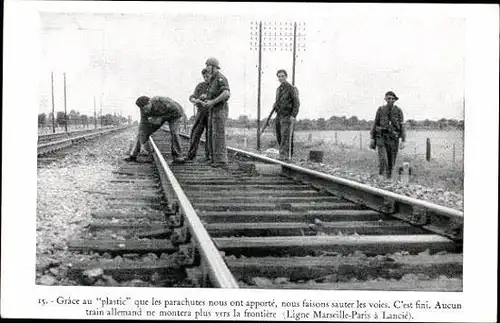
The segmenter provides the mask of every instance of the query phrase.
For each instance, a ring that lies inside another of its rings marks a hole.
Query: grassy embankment
[[[367,149],[362,149],[331,144],[321,140],[312,140],[312,142],[295,142],[295,146],[294,161],[301,161],[307,160],[311,150],[320,150],[324,151],[324,164],[350,172],[368,175],[378,174],[378,159],[376,151]],[[410,161],[413,173],[412,182],[422,186],[454,192],[463,195],[463,164],[456,164],[454,165],[450,162],[442,162],[434,160],[426,161],[425,157],[415,156],[410,152],[403,149],[398,155],[397,166],[401,165],[403,161]],[[275,137],[271,132],[265,132],[261,138],[261,152],[269,148],[277,148]],[[227,145],[239,148],[244,148],[244,135],[235,133],[228,135]],[[247,150],[255,150],[256,146],[256,140],[255,136],[247,136]]]

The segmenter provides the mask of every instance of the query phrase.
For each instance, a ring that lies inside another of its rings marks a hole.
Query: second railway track
[[[170,142],[168,132],[158,131],[151,141],[155,154],[156,169],[152,164],[127,164],[117,171],[111,191],[103,192],[114,207],[95,215],[96,222],[89,226],[90,238],[70,242],[70,249],[107,255],[93,262],[76,265],[72,271],[77,274],[99,268],[116,279],[131,279],[139,277],[162,282],[158,286],[177,286],[245,288],[352,289],[409,290],[462,290],[462,267],[461,238],[463,215],[452,210],[363,187],[358,184],[332,179],[271,160],[233,149],[228,169],[214,168],[199,161],[178,165],[168,165]],[[436,281],[444,279],[444,283],[436,285]],[[409,285],[408,277],[416,280]]]

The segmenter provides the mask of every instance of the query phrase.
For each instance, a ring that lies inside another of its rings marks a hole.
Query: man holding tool
[[[279,159],[283,161],[289,161],[293,154],[293,128],[300,105],[299,97],[297,88],[293,85],[287,82],[287,72],[283,69],[279,69],[276,74],[280,83],[276,93],[276,100],[268,120],[268,122],[274,110],[277,114],[275,121],[276,136],[279,147]]]
[[[190,161],[195,159],[202,133],[205,131],[205,161],[210,161],[210,145],[211,141],[209,137],[208,125],[209,119],[209,109],[202,104],[206,101],[210,75],[205,67],[201,72],[204,79],[204,81],[198,84],[195,89],[193,94],[189,98],[190,102],[194,104],[197,108],[197,113],[191,132],[191,137],[189,150],[187,156],[187,160]]]

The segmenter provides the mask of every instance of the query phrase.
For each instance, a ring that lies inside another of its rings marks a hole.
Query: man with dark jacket
[[[402,110],[393,103],[398,99],[394,92],[390,91],[385,94],[385,100],[387,104],[378,108],[375,118],[373,126],[370,133],[371,139],[370,148],[373,149],[377,148],[379,160],[379,175],[384,175],[388,178],[392,178],[392,171],[395,165],[399,146],[403,150],[406,137],[405,129],[403,125],[404,119]],[[399,145],[399,137],[403,141]]]
[[[297,88],[291,84],[287,82],[287,73],[284,69],[277,70],[277,75],[280,85],[277,89],[276,96],[276,100],[272,108],[278,113],[275,119],[276,136],[279,147],[279,156],[280,160],[288,161],[293,154],[293,128],[295,120],[299,110],[300,104]]]
[[[191,137],[189,150],[187,156],[187,160],[193,160],[196,156],[202,133],[205,131],[205,160],[210,162],[210,143],[208,131],[209,111],[207,107],[203,106],[203,102],[207,100],[207,92],[209,84],[208,82],[210,76],[207,69],[203,68],[202,74],[204,81],[198,84],[195,89],[193,94],[189,98],[190,102],[194,104],[197,108],[197,113],[191,132]]]
[[[138,134],[135,146],[130,156],[124,159],[128,162],[136,162],[142,146],[149,148],[148,143],[149,137],[161,127],[166,121],[169,124],[171,140],[171,152],[174,162],[182,162],[185,160],[180,156],[182,155],[178,131],[181,119],[185,117],[184,111],[179,103],[167,97],[157,96],[150,98],[146,96],[141,96],[136,101],[136,105],[139,107],[141,115]]]

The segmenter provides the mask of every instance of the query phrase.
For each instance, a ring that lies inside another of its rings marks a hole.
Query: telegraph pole
[[[102,96],[101,94],[100,107],[100,125],[102,129],[103,126],[103,122],[102,107]]]
[[[66,73],[63,73],[64,81],[64,104],[65,122],[65,129],[66,133],[68,131],[67,126],[68,121],[67,112],[67,107],[66,102],[67,104],[66,97]]]
[[[294,22],[294,26],[293,41],[293,56],[292,75],[292,85],[295,85],[295,75],[296,57],[296,47],[297,29],[297,24],[298,23]]]
[[[54,87],[53,72],[51,72],[51,87],[52,105],[52,128],[54,134],[55,132],[55,120],[54,97]]]
[[[96,99],[94,94],[94,125],[96,130],[97,128],[97,120],[96,105]]]
[[[259,25],[259,43],[258,64],[258,91],[257,112],[257,150],[260,151],[260,123],[261,101],[261,81],[262,69],[261,65],[262,61],[262,23],[260,20]]]

